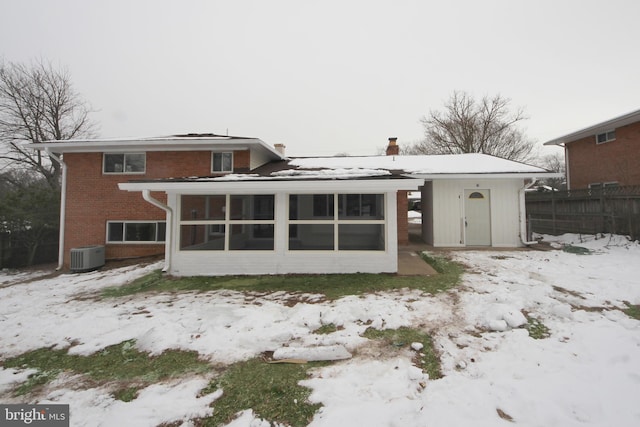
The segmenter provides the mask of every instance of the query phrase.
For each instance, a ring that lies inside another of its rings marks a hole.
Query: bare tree
[[[534,156],[534,143],[526,138],[522,131],[516,126],[526,118],[522,109],[510,110],[510,100],[499,95],[490,98],[485,96],[479,101],[475,100],[471,95],[465,92],[455,91],[445,105],[444,111],[431,110],[429,115],[421,119],[425,133],[425,139],[407,149],[404,153],[439,154],[482,153],[518,161],[531,161]]]
[[[61,168],[58,162],[41,152],[25,148],[24,144],[28,142],[41,142],[51,140],[63,140],[93,136],[95,128],[88,117],[90,111],[88,105],[73,89],[70,77],[66,70],[56,70],[50,63],[40,60],[29,65],[0,61],[0,159],[11,168],[33,171],[45,178],[50,188],[59,189]]]
[[[563,152],[555,152],[555,153],[546,155],[541,158],[539,162],[539,166],[553,172],[557,172],[561,173],[566,174],[565,158]],[[545,184],[556,189],[561,190],[566,188],[566,176],[561,178],[545,178],[543,181]]]

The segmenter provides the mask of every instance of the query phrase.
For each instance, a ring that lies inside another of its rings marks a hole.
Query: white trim
[[[176,182],[160,181],[119,183],[118,187],[122,190],[135,192],[145,190],[184,194],[219,195],[230,193],[237,194],[273,194],[273,192],[303,192],[316,194],[340,192],[347,193],[371,193],[404,190],[415,190],[424,183],[422,179],[374,179],[370,180],[311,180],[307,181],[281,180],[246,181],[194,181]]]
[[[233,151],[245,150],[255,147],[267,152],[271,158],[282,160],[287,159],[274,148],[257,138],[221,137],[168,137],[164,138],[139,138],[117,139],[73,140],[54,141],[26,144],[27,148],[42,150],[49,149],[54,152],[59,153],[122,152],[129,152],[142,151],[146,152],[161,151],[210,151],[214,149]]]
[[[455,174],[440,173],[436,174],[409,174],[410,177],[428,180],[458,180],[467,179],[503,179],[520,178],[524,179],[543,178],[559,178],[564,177],[565,174],[553,172],[510,172],[506,173],[477,173]]]

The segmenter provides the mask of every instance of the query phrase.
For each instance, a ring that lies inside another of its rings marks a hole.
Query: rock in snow
[[[509,327],[513,328],[517,328],[527,323],[527,319],[522,313],[521,311],[513,309],[508,311],[503,314],[503,320],[507,323]]]
[[[282,347],[274,351],[273,360],[292,359],[299,359],[309,361],[319,361],[342,360],[351,358],[352,356],[343,345],[332,345],[328,346],[306,347]]]

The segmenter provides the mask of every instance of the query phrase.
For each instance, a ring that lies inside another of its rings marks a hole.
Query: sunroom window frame
[[[286,194],[286,203],[287,209],[286,234],[285,244],[287,253],[309,253],[316,252],[321,253],[334,252],[359,252],[368,253],[375,252],[379,253],[388,251],[389,245],[388,214],[387,199],[388,195],[384,192],[380,193],[344,192],[323,193],[317,192],[310,193],[304,192],[292,192]],[[340,249],[340,225],[383,225],[382,235],[384,238],[384,247],[381,249]],[[333,225],[333,249],[291,249],[291,225]],[[310,195],[308,196],[324,195],[333,195],[333,208],[334,212],[332,220],[324,217],[317,219],[313,217],[306,219],[290,219],[290,208],[291,196]],[[374,219],[370,217],[351,217],[347,219],[340,217],[340,202],[341,198],[346,198],[347,195],[377,195],[382,196],[382,219]]]
[[[178,227],[179,233],[177,241],[177,249],[181,252],[214,252],[218,253],[251,252],[275,252],[277,240],[277,222],[275,214],[276,208],[276,193],[271,193],[265,194],[261,193],[243,194],[228,193],[226,194],[182,194],[179,198],[180,205],[178,212],[182,212],[182,196],[218,197],[223,196],[225,201],[224,208],[224,219],[193,219],[183,220],[182,217],[178,218]],[[273,218],[269,220],[249,219],[232,219],[231,198],[235,196],[269,196],[273,197]],[[230,241],[234,225],[271,225],[273,228],[273,238],[255,237],[252,239],[259,240],[273,240],[273,249],[232,249]],[[224,244],[222,249],[191,249],[181,247],[181,243],[183,226],[199,225],[205,226],[207,236],[223,234],[224,240]],[[211,226],[216,226],[215,232]],[[224,230],[220,232],[220,227]]]

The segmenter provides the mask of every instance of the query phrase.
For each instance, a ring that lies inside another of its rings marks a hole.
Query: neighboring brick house
[[[29,145],[61,158],[63,167],[60,268],[70,266],[72,249],[90,246],[104,246],[106,260],[165,254],[165,271],[175,275],[196,275],[388,272],[397,272],[398,246],[408,243],[407,192],[423,189],[423,239],[434,246],[485,246],[514,247],[527,245],[524,206],[525,179],[550,176],[549,172],[540,168],[480,154],[432,156],[399,156],[395,138],[390,138],[386,156],[286,158],[283,145],[270,146],[258,139],[207,134],[188,134],[159,138],[68,141],[54,141]]]
[[[576,189],[599,188],[615,186],[629,186],[640,185],[640,109],[619,117],[609,120],[552,140],[544,143],[544,145],[556,145],[564,147],[567,176],[567,189]]]

